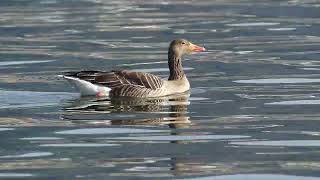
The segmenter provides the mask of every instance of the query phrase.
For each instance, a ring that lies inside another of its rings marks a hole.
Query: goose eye
[[[181,44],[185,45],[187,43],[183,42]]]

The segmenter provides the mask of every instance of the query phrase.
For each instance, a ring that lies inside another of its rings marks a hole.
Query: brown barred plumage
[[[87,71],[73,72],[69,72],[64,75],[77,78],[96,84],[102,85],[111,88],[110,96],[125,96],[144,97],[153,90],[159,89],[163,86],[164,82],[161,78],[149,73],[127,71],[123,70],[124,71],[113,71],[109,72],[97,71]]]

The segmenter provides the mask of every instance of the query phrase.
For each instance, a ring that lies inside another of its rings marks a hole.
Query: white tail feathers
[[[81,96],[109,96],[109,92],[111,89],[107,87],[102,86],[90,83],[90,82],[73,77],[61,75],[58,75],[58,77],[61,77],[67,80],[79,90],[81,94]]]

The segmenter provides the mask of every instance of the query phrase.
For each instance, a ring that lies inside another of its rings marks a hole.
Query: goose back
[[[149,73],[139,72],[134,72],[122,70],[123,71],[112,71],[108,72],[98,71],[87,71],[73,72],[69,72],[64,75],[74,77],[90,82],[90,83],[108,87],[111,88],[110,96],[124,96],[145,97],[152,96],[158,93],[163,93],[162,88],[164,84],[164,80],[157,76]]]

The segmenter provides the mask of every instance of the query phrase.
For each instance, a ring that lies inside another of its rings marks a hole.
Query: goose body
[[[168,80],[165,80],[155,75],[149,73],[126,71],[128,70],[104,72],[106,71],[91,71],[69,72],[60,76],[66,79],[72,84],[79,89],[82,96],[89,96],[93,95],[98,96],[125,97],[158,97],[181,93],[188,91],[190,87],[189,81],[184,73],[182,66],[182,56],[185,54],[189,54],[193,52],[200,52],[206,50],[202,47],[199,47],[184,39],[179,39],[171,42],[168,52],[168,62],[170,73]]]

